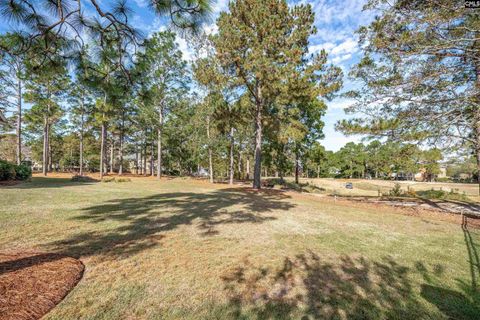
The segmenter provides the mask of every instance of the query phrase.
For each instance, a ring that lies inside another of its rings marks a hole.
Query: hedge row
[[[32,175],[32,171],[29,165],[22,164],[18,165],[7,162],[3,160],[0,160],[0,181],[13,180],[28,180]]]

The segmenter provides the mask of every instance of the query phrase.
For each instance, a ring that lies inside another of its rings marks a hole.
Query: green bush
[[[32,172],[30,166],[24,164],[18,165],[13,164],[6,161],[0,160],[0,181],[13,180],[27,180],[31,178]]]
[[[97,182],[99,181],[91,177],[87,176],[76,175],[71,178],[72,183],[73,182]]]
[[[15,179],[16,176],[15,165],[2,160],[0,160],[0,181],[11,180]]]
[[[18,180],[27,180],[31,178],[32,174],[32,172],[31,167],[24,164],[19,164],[21,165],[15,166],[16,176],[15,178]]]
[[[464,201],[468,200],[468,198],[465,193],[459,193],[454,190],[453,189],[449,192],[442,190],[435,190],[431,190],[421,191],[417,192],[418,195],[423,198],[430,199],[434,199],[453,200]]]

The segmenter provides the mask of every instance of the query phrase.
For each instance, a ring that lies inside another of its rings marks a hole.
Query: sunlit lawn
[[[480,231],[469,228],[464,230],[460,224],[441,220],[430,216],[412,216],[400,214],[393,209],[357,206],[344,201],[334,202],[324,198],[275,190],[255,192],[240,186],[217,185],[186,179],[161,180],[140,178],[124,183],[74,183],[65,178],[34,178],[32,182],[0,189],[0,250],[21,250],[63,253],[80,258],[86,266],[84,278],[65,300],[47,315],[47,319],[387,319],[480,319],[479,271]]]
[[[408,181],[381,180],[353,179],[344,179],[322,178],[318,179],[314,178],[304,178],[300,180],[303,183],[308,183],[324,189],[328,193],[334,193],[346,196],[378,196],[378,193],[388,194],[394,187],[397,182],[401,185],[401,190],[405,191],[409,190],[413,191],[440,190],[448,192],[452,190],[457,193],[464,194],[468,197],[470,201],[480,202],[478,183],[464,183],[430,182]],[[345,182],[352,182],[353,186],[353,189],[345,189]]]

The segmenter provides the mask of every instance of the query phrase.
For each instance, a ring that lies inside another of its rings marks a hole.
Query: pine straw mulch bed
[[[82,278],[84,267],[83,263],[79,260],[61,255],[49,253],[0,253],[0,318],[3,320],[22,320],[39,319],[60,302]]]

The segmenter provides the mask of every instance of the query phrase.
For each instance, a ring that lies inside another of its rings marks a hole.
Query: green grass
[[[362,208],[344,201],[336,202],[316,196],[273,190],[255,192],[240,188],[182,179],[162,180],[132,178],[130,183],[91,183],[71,182],[69,178],[33,178],[32,182],[0,189],[0,250],[34,250],[63,253],[81,258],[86,266],[84,277],[67,298],[47,315],[46,319],[394,319],[480,319],[479,267],[480,231],[426,216],[414,217],[368,206]]]

